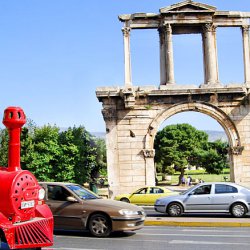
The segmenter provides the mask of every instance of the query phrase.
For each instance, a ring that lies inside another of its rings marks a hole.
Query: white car
[[[248,188],[238,185],[234,183],[224,182],[217,182],[215,183],[202,183],[195,186],[182,193],[179,195],[164,197],[157,199],[154,205],[155,211],[163,213],[166,213],[170,216],[180,216],[184,213],[231,213],[235,217],[244,217],[250,210],[250,191]]]

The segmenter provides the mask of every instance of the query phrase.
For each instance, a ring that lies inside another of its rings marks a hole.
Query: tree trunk
[[[185,170],[184,168],[181,168],[180,171],[181,172],[179,177],[179,181],[178,185],[180,186],[182,184],[182,180],[184,176]]]

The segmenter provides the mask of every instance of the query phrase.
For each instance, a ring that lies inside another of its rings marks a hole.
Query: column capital
[[[241,155],[243,150],[244,150],[244,146],[233,146],[235,147],[230,147],[229,149],[229,153],[233,154],[234,155]]]
[[[165,32],[169,34],[172,34],[172,27],[168,22],[166,25],[165,23],[163,27]]]
[[[153,149],[143,149],[142,151],[145,158],[154,158],[155,154],[155,150]]]
[[[217,26],[211,23],[207,23],[203,25],[202,28],[203,32],[215,32],[217,27]]]
[[[245,32],[248,33],[250,29],[250,25],[243,25],[242,27],[241,25],[242,32],[245,33]]]
[[[127,37],[130,35],[131,28],[129,27],[123,27],[122,30],[124,36]]]

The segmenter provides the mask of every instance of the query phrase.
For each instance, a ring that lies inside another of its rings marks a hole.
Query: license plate
[[[35,203],[34,200],[30,200],[32,201],[25,201],[21,202],[21,209],[25,209],[34,207]]]

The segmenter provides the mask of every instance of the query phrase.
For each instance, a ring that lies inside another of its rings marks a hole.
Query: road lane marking
[[[181,232],[214,232],[233,233],[248,233],[249,235],[250,229],[248,228],[241,228],[241,230],[235,230],[234,228],[232,232],[232,230],[228,230],[224,228],[219,229],[207,228],[200,228],[198,229],[180,229]],[[148,227],[142,228],[145,230],[143,231],[151,232],[162,231],[162,228],[159,228],[159,226],[156,226],[152,228]],[[168,231],[173,231],[173,229],[169,228],[165,230]]]
[[[194,241],[178,240],[173,240],[169,241],[169,244],[197,244],[202,245],[200,244],[205,245],[239,245],[250,246],[250,243],[244,243],[238,242],[240,243],[224,242],[219,242],[203,241]]]
[[[101,248],[96,249],[92,248],[72,248],[58,247],[54,248],[56,247],[53,247],[49,248],[42,248],[42,250],[62,250],[60,249],[67,250],[106,250],[104,249],[99,249]]]
[[[250,231],[249,229],[245,230],[225,230],[223,229],[219,230],[209,229],[211,230],[207,229],[208,230],[204,229],[184,229],[181,231],[186,232],[212,232],[210,231],[215,232],[232,233],[232,232],[235,233],[248,233],[248,235]]]
[[[179,236],[184,237],[182,236],[187,237],[223,237],[234,238],[232,237],[237,238],[249,238],[249,235],[220,235],[216,234],[218,235],[208,234],[182,234],[178,233],[174,234],[170,233],[158,233],[154,234],[150,233],[137,233],[137,235],[141,235],[150,236],[154,235],[155,236]]]

